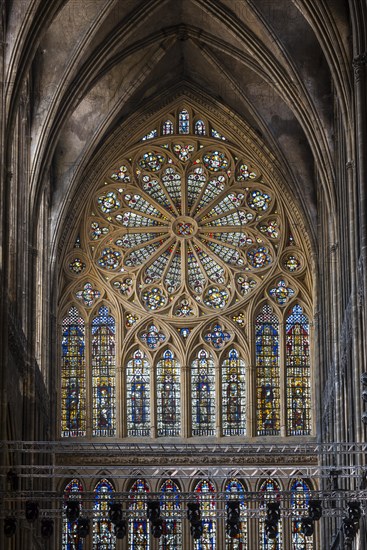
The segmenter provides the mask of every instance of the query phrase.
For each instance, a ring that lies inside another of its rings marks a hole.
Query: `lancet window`
[[[248,439],[254,436],[310,436],[313,432],[311,358],[312,275],[308,261],[309,247],[306,232],[299,230],[299,214],[281,181],[268,164],[259,163],[226,133],[226,129],[185,103],[162,115],[138,137],[134,145],[91,184],[92,191],[81,210],[64,255],[60,291],[61,385],[61,437],[121,438],[207,437]]]
[[[103,479],[96,485],[94,493],[93,531],[93,543],[94,547],[103,550],[114,550],[116,546],[116,539],[113,532],[113,525],[108,516],[109,508],[109,504],[113,502],[113,497],[114,489],[112,484],[108,480]]]
[[[68,519],[66,515],[65,505],[70,501],[74,501],[78,503],[81,514],[83,510],[82,494],[83,496],[83,487],[81,481],[77,479],[73,479],[65,485],[64,494],[64,507],[62,525],[62,550],[82,550],[84,547],[84,540],[79,535],[77,528],[77,521]]]
[[[165,517],[164,530],[163,536],[159,539],[159,546],[160,550],[169,550],[182,547],[182,529],[180,495],[180,490],[178,485],[174,480],[169,479],[162,484],[160,490],[161,492],[160,505],[162,513]]]
[[[130,490],[129,515],[129,525],[128,529],[129,543],[129,547],[135,550],[149,550],[149,523],[146,514],[147,493],[149,493],[149,485],[142,479],[138,479],[133,484]]]

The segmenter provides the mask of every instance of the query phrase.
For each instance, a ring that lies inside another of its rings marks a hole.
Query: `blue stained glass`
[[[195,124],[195,134],[198,135],[205,135],[206,131],[205,130],[205,124],[203,120],[197,120]]]
[[[311,496],[310,487],[304,480],[300,479],[294,482],[291,487],[291,508],[293,509],[292,532],[292,550],[312,550],[314,547],[313,540],[313,536],[307,538],[301,531],[301,518],[307,515],[307,509]]]
[[[197,358],[192,363],[191,376],[192,410],[192,435],[215,435],[215,375],[214,362],[212,356],[205,350],[203,349],[198,352]]]
[[[93,436],[106,436],[111,437],[116,435],[116,429],[115,410],[116,406],[115,399],[115,321],[113,317],[109,315],[109,311],[106,306],[102,306],[98,312],[98,316],[92,320],[92,376],[93,398]]]
[[[226,550],[248,550],[248,534],[247,521],[245,511],[246,511],[245,494],[245,487],[238,479],[232,479],[225,485],[226,499],[228,501],[238,500],[240,507],[240,531],[238,535],[234,537],[230,537],[227,533],[226,538]]]
[[[223,330],[220,324],[216,324],[211,331],[207,333],[204,338],[207,342],[212,344],[214,348],[219,349],[223,347],[230,339],[231,337],[229,333],[224,331]]]
[[[222,402],[223,404],[222,415],[223,435],[246,435],[246,391],[245,368],[245,363],[240,357],[236,349],[229,349],[228,358],[223,361],[222,368]]]
[[[61,432],[63,437],[71,437],[85,436],[86,432],[86,406],[85,402],[86,398],[85,379],[86,375],[85,368],[85,330],[84,321],[75,307],[72,307],[62,322],[62,407]]]
[[[179,133],[182,134],[189,134],[190,129],[189,126],[189,114],[187,110],[183,109],[179,114]]]
[[[72,522],[68,521],[64,511],[63,516],[62,550],[82,550],[84,547],[84,540],[80,538],[77,529],[77,521]],[[81,483],[78,479],[72,479],[66,486],[64,490],[64,500],[65,505],[69,499],[78,502],[81,510],[82,510],[82,498],[83,487]]]
[[[108,519],[109,505],[113,500],[114,489],[111,483],[107,480],[103,479],[96,485],[95,490],[93,524],[93,548],[100,550],[114,550],[116,546],[116,540],[113,531],[113,523]]]
[[[149,493],[149,488],[146,482],[139,478],[132,486],[129,497],[130,501],[129,508],[129,550],[149,550],[149,525],[146,516],[146,511],[147,493]]]
[[[159,541],[159,548],[162,550],[172,550],[181,548],[182,540],[182,524],[180,516],[180,491],[177,484],[172,480],[170,479],[165,481],[161,487],[161,493],[160,504],[163,515],[165,519],[164,524],[163,535]]]
[[[155,349],[162,343],[167,339],[164,334],[160,332],[158,328],[153,324],[149,326],[147,331],[139,334],[139,339],[147,345],[151,349]]]
[[[203,533],[200,539],[194,541],[194,550],[216,550],[216,527],[215,512],[216,508],[215,501],[215,488],[211,481],[207,480],[203,480],[197,484],[194,491],[197,495],[198,503],[199,501],[202,515],[202,521]]]
[[[138,350],[133,353],[133,358],[128,362],[126,372],[127,412],[127,424],[129,436],[149,436],[150,432],[150,366],[143,351]]]
[[[270,539],[267,535],[265,529],[265,523],[264,518],[261,518],[259,523],[260,533],[260,542],[262,550],[281,550],[282,546],[282,522],[281,519],[278,523],[278,536],[274,539]],[[260,505],[265,511],[266,508],[266,502],[279,502],[279,494],[280,488],[278,484],[274,479],[268,479],[262,483],[260,487],[260,491],[263,495],[263,499]]]
[[[172,121],[168,119],[163,123],[162,130],[163,135],[169,135],[173,134],[174,130]]]
[[[180,435],[180,367],[179,363],[175,358],[174,353],[170,350],[166,350],[157,365],[157,412],[158,436],[176,436]]]

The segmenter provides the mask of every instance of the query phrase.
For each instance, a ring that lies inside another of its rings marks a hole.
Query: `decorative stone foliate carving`
[[[352,64],[354,70],[355,82],[359,82],[363,73],[364,72],[367,61],[367,52],[365,52],[355,57]]]

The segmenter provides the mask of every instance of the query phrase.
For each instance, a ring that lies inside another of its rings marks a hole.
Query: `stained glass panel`
[[[256,337],[256,413],[257,435],[278,435],[280,432],[280,374],[279,351],[279,322],[277,317],[269,305],[265,305],[260,313],[256,317],[255,331]]]
[[[165,350],[162,357],[158,362],[156,370],[157,390],[157,428],[158,436],[180,436],[180,366],[174,354],[171,350]]]
[[[128,362],[126,370],[126,392],[127,414],[127,428],[128,436],[150,436],[150,366],[143,351],[138,350],[134,352],[132,359]]]
[[[93,435],[111,437],[116,436],[115,399],[115,321],[113,317],[109,315],[108,307],[104,306],[98,310],[98,316],[93,319],[92,324],[92,340],[91,344],[92,354],[92,377],[93,399]]]
[[[311,496],[309,485],[304,480],[300,479],[294,482],[291,488],[291,505],[293,518],[292,525],[292,550],[310,550],[314,549],[313,536],[307,538],[301,531],[301,518],[307,515],[307,509]]]
[[[239,533],[236,537],[231,537],[226,533],[226,550],[248,550],[248,532],[246,515],[245,488],[243,484],[237,479],[232,479],[225,485],[226,501],[233,500],[239,501],[240,509],[240,516]]]
[[[173,124],[171,120],[168,119],[163,123],[162,130],[163,135],[170,135],[174,133],[174,131]]]
[[[182,547],[182,527],[180,507],[180,491],[178,485],[173,480],[169,479],[163,483],[160,490],[161,492],[160,505],[163,517],[165,518],[164,529],[164,534],[159,540],[159,550],[177,550]]]
[[[62,550],[82,550],[84,546],[84,540],[79,537],[77,530],[77,521],[68,521],[64,510],[63,514],[62,527],[63,532],[62,535]],[[66,504],[69,499],[78,502],[81,510],[82,508],[82,497],[83,487],[79,479],[72,479],[66,486],[64,492],[64,503]]]
[[[149,550],[149,524],[146,517],[146,513],[147,493],[149,493],[149,488],[146,482],[139,478],[132,486],[130,490],[129,501],[129,550]]]
[[[191,385],[192,407],[192,435],[215,435],[215,371],[214,360],[210,353],[203,349],[197,353],[197,358],[192,362],[191,369]]]
[[[195,122],[195,130],[194,130],[196,135],[205,135],[206,131],[205,130],[205,125],[204,121],[200,119]]]
[[[197,499],[200,504],[203,532],[202,537],[198,540],[194,540],[194,550],[216,550],[216,527],[215,512],[216,508],[215,499],[215,489],[213,483],[209,480],[203,480],[196,485],[194,491],[197,495]]]
[[[259,519],[259,533],[260,543],[259,547],[262,550],[281,550],[283,546],[282,519],[278,523],[278,533],[275,539],[270,539],[267,534],[265,528],[265,514]],[[279,502],[280,494],[279,496],[280,488],[277,482],[272,479],[268,479],[260,485],[260,490],[263,494],[263,499],[260,504],[260,507],[266,510],[266,504],[270,502]]]
[[[287,435],[309,435],[311,432],[311,412],[310,389],[310,361],[309,338],[309,322],[300,305],[295,305],[290,312],[286,320],[286,370],[287,404]]]
[[[179,114],[179,133],[182,134],[189,134],[190,130],[189,123],[189,114],[187,110],[183,109]]]
[[[113,500],[114,489],[111,483],[107,480],[103,479],[95,487],[94,507],[93,518],[93,548],[100,550],[114,550],[116,546],[116,540],[113,531],[113,523],[108,519],[109,505]]]
[[[229,349],[228,358],[223,361],[222,368],[222,425],[223,435],[246,435],[246,391],[245,368],[245,363],[240,357],[238,351],[234,349]]]
[[[86,382],[85,345],[85,328],[84,321],[76,307],[71,307],[67,316],[62,320],[62,413],[61,428],[63,437],[77,437],[86,435]]]

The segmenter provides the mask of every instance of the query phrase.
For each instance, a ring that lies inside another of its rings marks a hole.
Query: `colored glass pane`
[[[87,307],[91,307],[96,300],[100,297],[100,293],[98,290],[94,289],[91,283],[86,283],[83,288],[83,289],[77,292],[76,293],[76,298],[81,301]]]
[[[69,521],[66,516],[65,509],[64,507],[62,523],[62,550],[82,550],[84,547],[84,540],[80,538],[77,529],[78,521]],[[83,487],[81,483],[78,479],[72,479],[66,486],[64,490],[64,505],[70,500],[79,502],[80,512],[82,509],[82,497]]]
[[[192,435],[215,435],[215,373],[214,360],[210,353],[203,349],[201,349],[192,363],[191,368],[191,388],[192,410]]]
[[[239,533],[236,537],[231,537],[226,533],[226,550],[248,550],[248,532],[246,514],[245,489],[244,485],[238,479],[231,479],[225,485],[226,501],[239,501],[240,511]]]
[[[212,330],[205,334],[204,337],[205,341],[212,344],[215,349],[220,349],[229,341],[231,337],[229,333],[223,330],[220,324],[215,324]]]
[[[174,131],[173,124],[171,120],[167,119],[163,124],[162,127],[162,131],[163,135],[170,135],[174,133]]]
[[[262,483],[260,487],[260,491],[263,496],[260,507],[264,509],[264,516],[261,517],[259,523],[259,530],[260,546],[261,550],[281,550],[283,547],[283,543],[282,539],[283,535],[282,530],[282,519],[278,523],[278,533],[275,539],[269,538],[265,530],[266,504],[269,503],[279,502],[280,495],[279,497],[280,488],[277,482],[272,479],[268,479]]]
[[[91,342],[92,356],[92,381],[93,403],[93,436],[99,436],[111,437],[116,435],[115,400],[115,367],[116,363],[115,358],[115,321],[113,317],[109,315],[108,307],[102,306],[98,312],[98,316],[93,319],[92,324],[92,338]]]
[[[127,364],[126,373],[126,392],[127,414],[127,430],[128,436],[148,436],[150,433],[150,366],[143,351],[137,350]]]
[[[162,515],[164,518],[164,525],[163,534],[159,541],[159,550],[172,550],[181,548],[182,542],[182,528],[180,502],[180,491],[178,485],[173,480],[169,479],[162,484],[160,491],[161,491],[160,504]]]
[[[175,358],[174,353],[170,350],[166,350],[157,364],[156,370],[157,390],[157,430],[158,436],[176,436],[180,435],[180,368],[179,362]]]
[[[190,130],[189,121],[189,114],[187,110],[183,109],[179,114],[179,133],[182,134],[189,134]]]
[[[276,302],[280,305],[284,305],[294,296],[295,292],[292,288],[287,286],[286,282],[283,280],[279,280],[275,286],[269,290],[269,296]]]
[[[165,156],[157,152],[151,151],[144,153],[139,162],[140,167],[145,170],[155,172],[161,169],[165,161]]]
[[[204,121],[200,119],[201,120],[196,121],[195,124],[195,130],[194,130],[196,135],[205,135],[206,131],[205,129],[205,125]]]
[[[292,523],[292,550],[312,550],[314,547],[314,536],[306,537],[301,531],[301,518],[307,516],[307,510],[309,502],[311,498],[311,488],[304,480],[300,479],[294,482],[291,487],[291,493]]]
[[[189,144],[187,145],[175,144],[173,148],[173,150],[176,155],[180,161],[185,163],[190,159],[192,154],[195,149],[193,145]]]
[[[155,138],[158,134],[156,129],[152,130],[142,138],[142,141],[144,141]]]
[[[220,133],[217,130],[213,129],[211,131],[212,138],[213,137],[217,139],[220,139],[224,141],[227,139]]]
[[[218,151],[210,151],[203,156],[203,161],[205,166],[208,170],[216,172],[220,170],[224,170],[228,168],[229,164],[228,158],[226,157],[225,153]]]
[[[85,328],[84,321],[75,307],[72,307],[62,322],[62,402],[62,421],[61,432],[63,437],[77,437],[86,435],[86,375],[85,352]]]
[[[149,550],[149,524],[146,517],[146,513],[147,493],[149,493],[149,488],[146,482],[139,478],[132,486],[129,493],[129,518],[128,535],[129,550]]]
[[[254,190],[249,193],[247,201],[249,207],[257,211],[262,212],[266,211],[269,207],[270,203],[272,199],[269,194],[259,190]]]
[[[116,210],[118,210],[121,205],[120,201],[118,200],[117,195],[115,192],[111,191],[99,197],[97,202],[100,210],[102,213],[107,214],[111,213]]]
[[[113,531],[113,525],[108,516],[109,506],[113,501],[113,497],[114,489],[111,483],[107,480],[103,479],[96,485],[94,493],[93,527],[93,548],[100,550],[114,550],[116,546],[116,540]]]
[[[167,339],[164,334],[160,332],[158,328],[153,324],[148,327],[147,331],[141,332],[139,335],[139,339],[144,343],[151,349],[155,349],[162,343]]]
[[[287,435],[309,435],[311,432],[311,407],[310,384],[310,363],[309,322],[300,305],[295,305],[290,312],[286,320],[286,388],[287,394],[286,398],[287,422]]]
[[[278,435],[280,432],[280,373],[279,350],[279,321],[269,305],[265,305],[260,313],[256,317],[255,331],[256,339],[256,415],[257,435]]]
[[[246,435],[246,391],[245,368],[245,363],[240,357],[238,351],[234,349],[230,349],[227,357],[222,364],[222,425],[223,435],[231,436],[234,435]]]
[[[203,480],[196,485],[194,492],[197,495],[197,499],[200,505],[202,520],[202,526],[203,532],[200,539],[194,541],[194,550],[214,550],[217,548],[216,539],[216,525],[215,514],[216,510],[215,497],[215,489],[213,483],[209,480]]]

